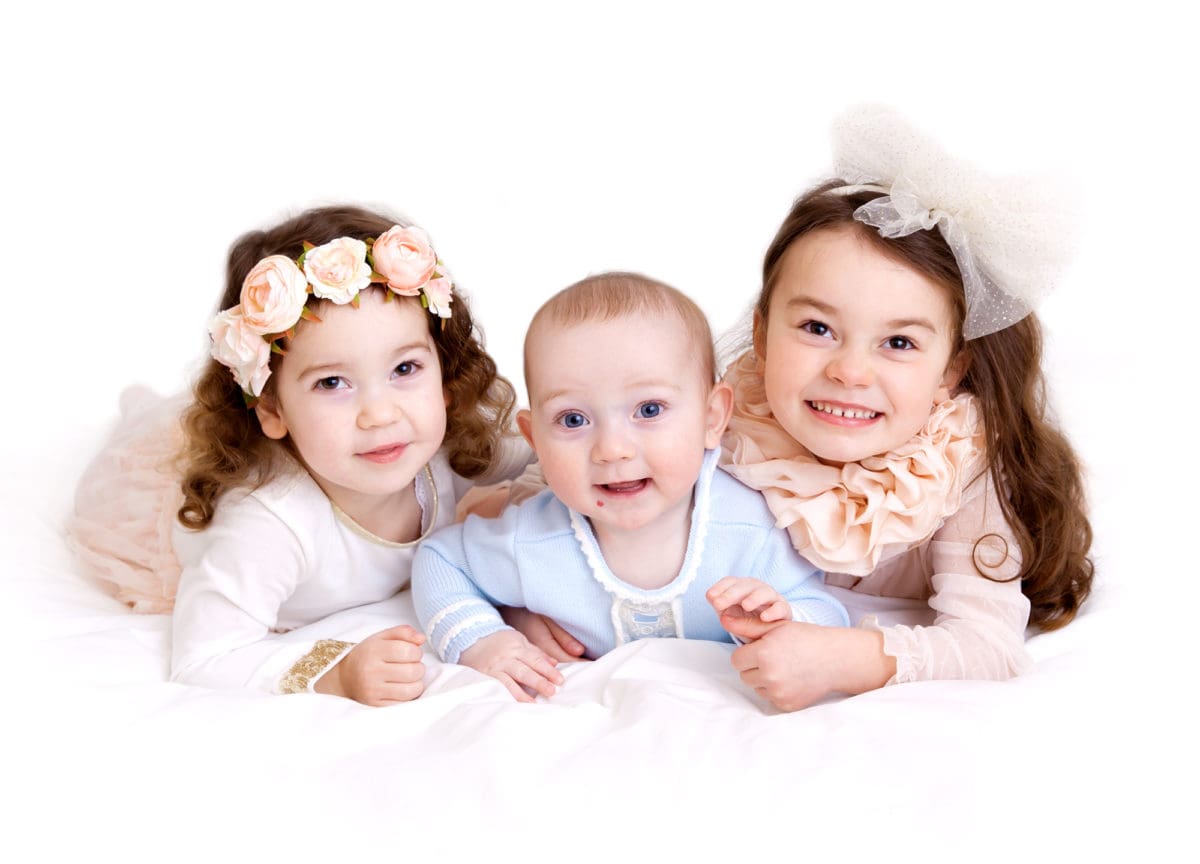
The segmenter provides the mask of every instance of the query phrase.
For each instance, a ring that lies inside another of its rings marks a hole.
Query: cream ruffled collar
[[[723,441],[722,467],[742,482],[762,492],[779,525],[786,527],[797,550],[808,560],[827,571],[862,576],[872,572],[879,563],[929,539],[947,517],[959,509],[963,488],[983,470],[984,438],[977,402],[971,394],[961,394],[936,406],[925,426],[909,442],[890,452],[842,466],[826,465],[789,436],[777,422],[766,402],[763,381],[752,352],[748,352],[731,365],[724,378],[735,389],[734,413]]]

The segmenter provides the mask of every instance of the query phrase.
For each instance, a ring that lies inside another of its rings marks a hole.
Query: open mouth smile
[[[644,490],[650,482],[649,478],[641,478],[636,480],[619,482],[604,484],[597,484],[597,488],[601,490],[605,493],[612,496],[632,496]]]
[[[858,406],[853,406],[821,401],[807,401],[806,405],[814,412],[822,415],[822,419],[827,419],[834,422],[843,421],[854,421],[865,422],[874,420],[879,417],[882,413]]]

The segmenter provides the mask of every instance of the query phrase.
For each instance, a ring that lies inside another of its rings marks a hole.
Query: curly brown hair
[[[177,519],[187,528],[202,529],[212,521],[219,496],[236,487],[257,488],[271,479],[280,468],[281,444],[265,436],[228,368],[210,358],[193,387],[193,401],[182,417],[186,438],[182,459],[184,500]],[[516,399],[512,384],[498,373],[495,363],[483,346],[483,335],[473,321],[467,300],[456,284],[452,318],[428,317],[431,337],[436,346],[444,386],[448,394],[447,423],[443,447],[453,471],[471,479],[484,473],[494,461],[502,437],[509,432]],[[267,230],[250,231],[233,242],[228,255],[225,287],[219,306],[219,312],[238,305],[245,276],[259,260],[275,253],[298,259],[306,242],[319,246],[339,237],[377,238],[394,225],[408,226],[408,221],[356,206],[330,206],[310,209]],[[322,302],[310,295],[309,306]],[[272,356],[272,367],[278,365],[279,355]],[[269,378],[264,393],[273,389]]]
[[[1031,604],[1031,623],[1042,630],[1052,630],[1071,622],[1091,590],[1095,567],[1089,556],[1093,533],[1087,515],[1081,463],[1066,437],[1049,419],[1046,386],[1042,368],[1042,328],[1032,313],[1011,327],[965,342],[960,332],[966,309],[962,277],[953,253],[938,230],[921,230],[899,238],[887,238],[853,218],[854,210],[883,193],[864,190],[846,194],[830,192],[847,184],[839,178],[814,187],[795,201],[764,256],[762,289],[755,306],[755,327],[766,331],[771,298],[786,250],[802,236],[817,230],[852,230],[890,258],[918,271],[946,290],[957,326],[952,357],[964,351],[968,365],[959,386],[978,397],[986,429],[988,467],[997,489],[1005,490],[999,503],[1018,540],[1021,553],[1020,585]]]

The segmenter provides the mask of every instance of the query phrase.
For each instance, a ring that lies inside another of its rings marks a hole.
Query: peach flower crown
[[[229,369],[251,406],[261,394],[271,372],[269,366],[271,353],[286,353],[277,341],[284,337],[291,338],[300,319],[321,320],[306,306],[309,294],[339,305],[350,304],[357,308],[360,291],[376,282],[390,289],[384,296],[390,301],[392,294],[420,297],[422,306],[441,319],[450,319],[454,285],[443,263],[438,259],[425,232],[420,227],[395,225],[378,238],[339,237],[318,247],[306,241],[299,259],[275,254],[262,259],[246,274],[238,304],[217,314],[208,326],[212,342],[211,357]]]

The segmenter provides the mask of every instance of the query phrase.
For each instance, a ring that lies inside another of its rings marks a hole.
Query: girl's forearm
[[[883,635],[879,631],[860,628],[836,628],[838,642],[832,655],[843,659],[837,674],[837,690],[850,694],[858,694],[882,687],[896,674],[896,660],[885,653]]]

